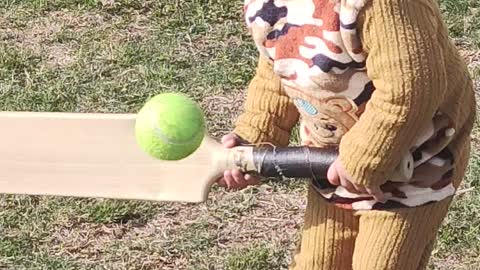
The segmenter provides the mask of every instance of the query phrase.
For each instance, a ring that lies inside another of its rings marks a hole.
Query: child
[[[306,270],[363,269],[368,270],[385,269],[417,270],[426,268],[439,228],[446,214],[454,194],[464,176],[469,157],[470,145],[470,134],[475,118],[475,100],[472,81],[465,65],[455,47],[451,43],[436,0],[246,0],[245,5],[246,22],[260,53],[256,74],[249,85],[244,111],[239,117],[233,132],[222,139],[226,148],[245,142],[252,143],[269,142],[276,145],[288,145],[291,129],[299,122],[302,144],[314,147],[337,147],[340,155],[328,172],[328,180],[338,188],[323,189],[313,181],[309,189],[302,239],[290,269]],[[390,181],[395,168],[405,154],[412,154],[414,161],[414,176],[406,183]],[[226,172],[218,184],[231,188],[239,188],[258,183],[258,179],[235,170]]]

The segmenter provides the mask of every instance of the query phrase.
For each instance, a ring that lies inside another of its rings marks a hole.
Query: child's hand
[[[384,202],[385,198],[383,193],[379,187],[367,187],[359,185],[354,184],[351,177],[348,174],[344,168],[339,158],[337,158],[333,164],[329,168],[327,175],[327,177],[330,183],[337,186],[341,186],[348,190],[349,192],[359,194],[368,194],[372,196],[376,200],[380,202]]]
[[[249,174],[244,174],[238,169],[229,170],[225,171],[223,177],[218,180],[219,185],[228,189],[235,189],[237,190],[242,189],[250,185],[256,185],[260,183],[260,179],[256,178]],[[232,148],[241,144],[241,140],[235,133],[231,133],[224,136],[221,141],[224,147],[228,148]]]

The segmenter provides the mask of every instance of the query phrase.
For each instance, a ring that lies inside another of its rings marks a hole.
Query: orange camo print
[[[313,18],[320,19],[322,20],[323,24],[322,28],[326,31],[340,31],[340,21],[339,14],[335,10],[338,4],[334,1],[328,0],[312,0],[315,7],[313,14]]]
[[[321,27],[313,25],[303,25],[298,27],[297,26],[293,26],[289,28],[287,34],[281,36],[275,40],[266,40],[264,44],[265,48],[275,48],[276,50],[275,56],[273,57],[275,60],[286,59],[300,59],[306,63],[309,67],[313,67],[313,59],[308,59],[302,56],[299,48],[302,46],[312,49],[316,49],[316,46],[306,43],[305,37],[316,37],[322,39],[331,52],[339,54],[342,53],[342,49],[331,41],[324,38],[323,35],[324,30]]]

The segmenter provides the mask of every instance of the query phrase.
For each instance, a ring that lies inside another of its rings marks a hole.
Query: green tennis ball
[[[180,160],[192,154],[200,145],[204,137],[205,123],[203,113],[199,105],[184,94],[174,93],[163,93],[152,98],[146,102],[137,115],[135,126],[135,134],[138,145],[148,154],[156,159],[165,160]]]

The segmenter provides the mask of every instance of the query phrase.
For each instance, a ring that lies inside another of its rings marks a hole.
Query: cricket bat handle
[[[250,172],[257,173],[264,177],[311,178],[327,188],[332,186],[327,180],[327,174],[329,166],[334,162],[338,155],[337,149],[327,149],[302,146],[300,147],[238,147],[231,150],[228,154],[227,162],[231,164],[226,166],[239,168],[245,172]],[[413,158],[411,154],[407,154],[402,160],[389,180],[396,182],[408,182],[411,178],[413,174]]]

